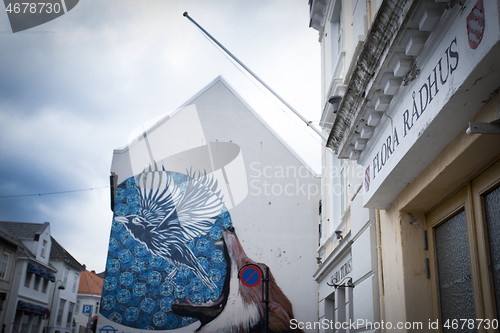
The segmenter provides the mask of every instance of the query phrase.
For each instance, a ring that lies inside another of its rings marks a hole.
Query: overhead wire
[[[105,188],[109,188],[111,186],[106,186],[98,187],[83,189],[71,190],[54,192],[40,193],[32,194],[12,195],[7,195],[1,196],[0,194],[0,198],[10,198],[21,197],[40,196],[51,195],[62,194],[78,192],[89,191],[97,190]]]

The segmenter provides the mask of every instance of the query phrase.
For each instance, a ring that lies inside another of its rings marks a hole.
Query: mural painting
[[[263,302],[262,282],[250,287],[244,285],[238,278],[239,271],[246,264],[256,264],[264,271],[267,265],[253,261],[247,256],[236,234],[229,211],[245,199],[248,192],[247,177],[240,147],[232,142],[218,142],[198,145],[206,141],[195,106],[188,106],[173,116],[156,123],[154,127],[131,139],[129,146],[114,153],[112,174],[121,179],[112,196],[113,216],[100,310],[99,331],[111,331],[118,333],[143,333],[147,331],[212,332],[265,332],[265,306]],[[290,322],[294,317],[291,303],[270,273],[269,292],[269,332],[303,332],[290,328]],[[176,138],[180,145],[161,144]]]
[[[186,326],[198,320],[202,323],[197,332],[264,332],[264,306],[262,302],[262,286],[246,287],[238,280],[238,271],[246,263],[258,264],[264,271],[266,266],[255,262],[247,257],[236,235],[229,213],[224,204],[215,179],[206,173],[196,172],[184,174],[162,170],[150,169],[121,183],[116,190],[114,215],[110,239],[107,268],[102,297],[101,314],[113,322],[133,328],[144,330],[170,330]],[[270,332],[284,332],[301,331],[290,329],[290,320],[294,318],[291,303],[279,288],[271,273],[269,325]]]
[[[221,292],[225,276],[226,264],[222,247],[215,244],[221,237],[221,231],[232,226],[230,216],[216,190],[217,182],[208,176],[199,174],[183,174],[172,172],[151,170],[128,179],[117,187],[115,201],[115,208],[108,253],[107,275],[104,281],[101,312],[105,317],[117,323],[135,328],[154,330],[167,330],[186,326],[196,319],[179,316],[171,311],[171,307],[175,300],[186,298],[198,303],[217,300]]]

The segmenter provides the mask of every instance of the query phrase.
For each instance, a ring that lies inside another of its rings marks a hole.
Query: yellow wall
[[[425,263],[427,252],[424,248],[425,213],[431,210],[462,187],[464,183],[473,179],[500,158],[500,136],[491,134],[468,136],[465,132],[467,125],[463,131],[443,150],[419,176],[402,191],[387,210],[380,211],[380,235],[382,258],[382,296],[383,320],[395,323],[400,321],[409,322],[419,321],[424,323],[424,332],[430,318],[432,318],[432,307],[430,281],[426,276]],[[488,122],[500,117],[500,95],[497,94],[481,109],[472,121],[481,122]]]

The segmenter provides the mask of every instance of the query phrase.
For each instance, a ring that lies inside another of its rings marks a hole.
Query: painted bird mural
[[[219,214],[225,209],[222,196],[217,189],[217,181],[210,175],[190,172],[179,181],[174,179],[176,173],[158,170],[154,171],[150,169],[136,176],[135,180],[139,198],[139,208],[136,213],[124,216],[114,216],[115,220],[122,223],[134,239],[145,245],[152,254],[168,261],[175,268],[167,277],[167,282],[171,284],[180,267],[186,267],[196,275],[203,284],[213,290],[217,287],[200,264],[197,258],[186,243],[205,234],[210,230]]]

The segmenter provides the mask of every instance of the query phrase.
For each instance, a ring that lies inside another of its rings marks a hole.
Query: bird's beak
[[[115,216],[114,218],[115,220],[124,224],[127,224],[128,223],[128,219],[124,216]]]

